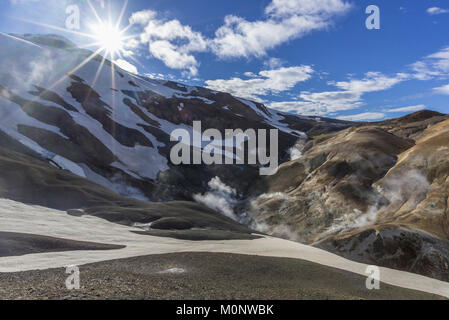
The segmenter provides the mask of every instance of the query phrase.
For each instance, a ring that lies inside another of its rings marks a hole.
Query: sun
[[[109,24],[102,23],[97,25],[93,28],[93,33],[94,37],[97,42],[98,46],[107,53],[113,57],[119,55],[124,49],[125,38],[123,34],[123,30],[121,30],[116,26]]]
[[[74,30],[27,20],[27,22],[44,27],[49,28],[74,35],[78,37],[89,39],[89,42],[80,46],[84,50],[93,47],[95,51],[87,57],[66,74],[72,74],[83,67],[90,61],[96,59],[100,56],[102,58],[95,75],[90,84],[93,89],[107,61],[111,62],[110,65],[112,70],[111,75],[112,88],[115,88],[115,67],[119,66],[118,62],[125,56],[135,62],[140,63],[133,56],[133,52],[127,48],[127,42],[132,39],[137,38],[140,34],[130,35],[126,34],[133,24],[129,23],[126,27],[122,28],[121,25],[129,0],[124,0],[123,6],[118,17],[112,19],[113,13],[111,7],[111,1],[109,1],[108,16],[106,18],[99,15],[95,7],[90,0],[86,1],[92,12],[93,17],[96,19],[96,23],[91,22],[86,25],[86,31]],[[66,79],[67,75],[64,75],[50,86],[47,90],[50,90]],[[112,100],[114,105],[114,100],[115,91],[111,89]]]
[[[95,52],[87,60],[93,59],[99,55],[103,55],[104,60],[108,59],[112,62],[125,56],[134,61],[133,52],[126,46],[130,39],[138,38],[139,34],[127,35],[128,30],[134,25],[130,23],[122,29],[121,25],[129,0],[124,0],[122,8],[118,16],[114,14],[110,0],[108,3],[108,13],[107,17],[100,15],[91,0],[85,0],[90,8],[92,14],[91,18],[95,18],[96,23],[92,21],[88,22],[84,31],[77,29],[65,28],[26,20],[27,22],[41,26],[72,34],[78,37],[89,39],[89,42],[81,44],[80,48],[86,49],[91,48],[95,48]],[[79,69],[89,61],[84,61],[75,69]],[[104,2],[102,1],[101,6],[104,10]],[[103,66],[104,62],[100,65]]]

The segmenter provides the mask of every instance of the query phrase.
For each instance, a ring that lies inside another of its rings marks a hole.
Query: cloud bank
[[[311,66],[297,66],[295,67],[286,67],[270,70],[262,70],[258,75],[247,73],[246,75],[252,78],[248,79],[234,78],[227,80],[223,79],[211,80],[206,81],[206,87],[213,90],[227,92],[239,97],[257,101],[262,101],[261,96],[265,96],[269,94],[275,94],[292,89],[297,84],[310,79],[314,71]]]
[[[351,5],[343,0],[273,0],[266,8],[263,19],[255,21],[249,21],[235,15],[229,15],[224,18],[224,24],[216,30],[214,38],[207,38],[202,33],[193,30],[190,26],[184,25],[177,19],[169,20],[159,17],[157,12],[150,10],[139,11],[132,14],[129,20],[130,24],[141,27],[140,43],[148,46],[151,56],[162,61],[165,65],[173,69],[185,70],[195,76],[198,72],[199,63],[194,54],[207,51],[213,53],[221,59],[236,58],[261,57],[266,55],[267,51],[289,41],[303,37],[313,31],[326,29],[333,24],[335,18],[344,14],[350,10]]]

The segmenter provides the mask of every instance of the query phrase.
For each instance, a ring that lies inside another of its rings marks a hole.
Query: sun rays
[[[27,20],[22,21],[38,25],[84,38],[89,42],[79,47],[82,48],[94,48],[92,54],[90,54],[61,78],[56,81],[38,96],[28,103],[32,103],[40,98],[44,94],[57,86],[68,77],[91,61],[99,56],[103,56],[93,79],[84,79],[90,82],[91,89],[93,90],[98,79],[105,65],[110,65],[111,69],[111,82],[112,108],[115,109],[115,75],[116,69],[115,60],[122,59],[124,55],[133,61],[138,62],[129,53],[126,49],[126,41],[136,37],[139,35],[127,35],[127,31],[133,26],[130,24],[123,28],[121,27],[123,18],[128,4],[128,0],[125,1],[116,21],[113,23],[112,16],[111,0],[108,1],[107,17],[102,17],[97,11],[95,7],[90,0],[86,1],[96,21],[88,26],[88,31],[73,30],[52,25],[35,22]],[[105,62],[109,60],[110,64]]]
[[[107,19],[100,16],[90,0],[86,0],[92,12],[96,19],[96,23],[90,25],[90,32],[89,36],[96,41],[87,46],[94,46],[99,47],[106,57],[110,59],[112,62],[121,57],[126,52],[125,47],[127,40],[137,37],[137,35],[127,35],[126,33],[132,25],[128,24],[125,28],[121,28],[123,17],[129,0],[125,1],[119,15],[116,23],[113,23],[111,16],[111,5],[109,0],[108,13]]]
[[[124,38],[121,31],[117,28],[109,24],[103,24],[96,25],[94,29],[95,31],[95,37],[98,42],[105,52],[111,56],[115,56],[118,53],[123,50],[124,46]]]

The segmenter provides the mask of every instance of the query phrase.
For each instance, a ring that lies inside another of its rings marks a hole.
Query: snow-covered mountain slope
[[[0,34],[0,61],[2,68],[0,72],[0,130],[33,151],[53,165],[95,182],[120,194],[139,199],[163,200],[170,199],[190,199],[194,192],[202,191],[203,186],[215,175],[231,181],[237,170],[225,166],[193,167],[173,166],[168,158],[171,146],[170,135],[175,128],[183,128],[192,133],[192,121],[201,120],[203,128],[232,129],[247,129],[276,128],[280,130],[279,141],[280,155],[286,159],[291,146],[309,132],[318,133],[338,130],[350,126],[349,122],[295,116],[271,110],[260,104],[236,98],[228,94],[134,75],[120,69],[109,61],[84,49],[79,49],[63,38],[51,35],[43,36],[28,35],[22,36]],[[254,168],[247,166],[240,166],[248,180],[256,175]]]
[[[39,160],[37,154],[5,134],[0,132],[0,198],[10,199],[22,203],[33,204],[71,212],[75,215],[82,214],[99,217],[108,221],[127,226],[138,225],[144,227],[151,225],[152,232],[166,233],[188,237],[196,232],[200,232],[204,238],[217,237],[245,239],[253,231],[246,227],[223,215],[194,202],[179,201],[167,202],[151,202],[138,200],[121,196],[85,178],[77,176],[66,170],[62,170],[48,163],[45,159]],[[17,224],[24,223],[17,219]],[[4,222],[0,219],[0,224]]]

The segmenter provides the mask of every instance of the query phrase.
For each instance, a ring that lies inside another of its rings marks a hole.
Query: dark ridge
[[[390,122],[397,123],[406,124],[415,122],[422,121],[435,117],[438,117],[445,116],[445,114],[430,110],[420,110],[422,111],[415,112],[399,118],[383,121],[376,123],[377,124],[387,124],[392,123]]]
[[[234,240],[252,240],[262,238],[259,236],[246,233],[239,233],[230,231],[220,230],[206,230],[208,229],[200,230],[196,229],[194,230],[159,230],[137,231],[133,231],[134,233],[142,235],[146,235],[160,237],[165,237],[177,239],[181,240],[196,241],[211,241]]]
[[[32,234],[5,232],[0,232],[0,257],[19,256],[30,254],[54,252],[89,250],[113,250],[126,248],[125,246],[104,244],[91,242],[78,241]]]
[[[53,102],[65,108],[65,109],[69,111],[78,112],[78,110],[70,104],[68,103],[62,98],[59,95],[52,91],[42,88],[38,86],[34,86],[37,90],[36,92],[32,91],[28,92],[31,94],[40,98],[41,99],[46,100],[50,102]]]

